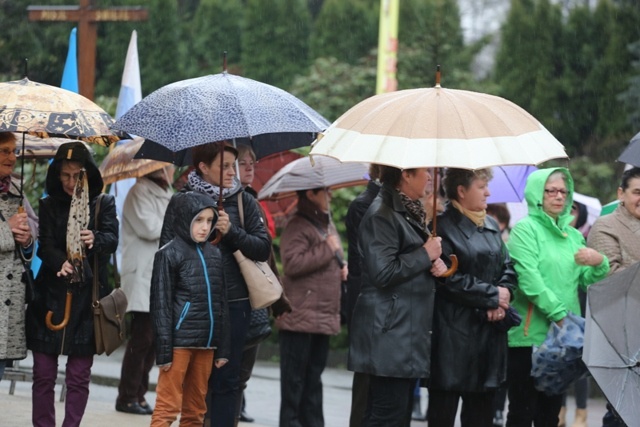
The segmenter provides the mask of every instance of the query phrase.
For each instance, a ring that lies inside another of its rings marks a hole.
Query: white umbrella
[[[365,176],[368,171],[368,165],[363,163],[343,163],[332,158],[319,156],[314,159],[313,166],[308,156],[298,159],[286,165],[266,182],[258,194],[258,200],[269,199],[274,200],[294,196],[296,191],[319,188],[327,188],[334,189],[351,186],[366,184],[367,180]]]

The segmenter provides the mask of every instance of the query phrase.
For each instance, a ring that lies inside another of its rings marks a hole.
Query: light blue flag
[[[116,111],[116,120],[126,113],[130,108],[142,99],[141,84],[137,45],[137,32],[133,30],[127,52]],[[109,193],[115,196],[116,202],[116,209],[120,224],[120,236],[122,232],[122,211],[125,200],[129,190],[136,182],[136,178],[123,179],[112,184]],[[116,254],[117,261],[119,266],[121,266],[122,244],[120,240]],[[119,144],[128,143],[130,140],[119,141]]]
[[[76,37],[77,29],[74,27],[71,32],[69,39],[69,49],[62,77],[61,88],[77,93],[79,93],[77,58],[77,48]]]
[[[69,42],[69,47],[60,87],[75,93],[79,93],[77,60],[77,28],[74,27],[70,33]],[[37,255],[38,241],[36,240],[34,248],[34,254],[31,263],[31,268],[35,277],[40,269],[42,261]],[[45,190],[42,197],[46,197],[46,192]]]

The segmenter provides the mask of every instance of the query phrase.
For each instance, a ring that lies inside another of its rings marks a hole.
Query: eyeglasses
[[[545,194],[549,195],[551,197],[555,197],[559,194],[563,197],[567,197],[568,191],[564,189],[547,189],[545,188],[544,190]]]
[[[80,177],[80,174],[78,173],[72,175],[67,173],[61,173],[60,176],[60,180],[64,182],[68,182],[72,180],[74,181],[78,181]]]
[[[1,148],[0,151],[1,154],[8,157],[9,156],[12,154],[18,156],[21,150],[19,148],[11,149],[5,148]]]

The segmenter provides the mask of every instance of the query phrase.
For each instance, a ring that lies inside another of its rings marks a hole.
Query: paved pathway
[[[92,382],[90,390],[90,398],[83,422],[83,426],[96,427],[128,427],[149,426],[150,416],[133,415],[116,412],[114,408],[122,356],[122,349],[110,356],[97,356],[92,370]],[[259,361],[256,366],[246,392],[248,413],[257,419],[254,423],[239,423],[243,427],[278,427],[279,399],[279,368],[277,364]],[[351,388],[352,374],[346,370],[329,368],[323,373],[324,393],[324,410],[326,427],[347,427],[351,401]],[[0,427],[18,427],[31,425],[31,385],[27,382],[17,382],[14,395],[9,395],[10,382],[3,379],[0,383]],[[601,399],[590,399],[589,404],[589,426],[593,427],[600,426],[605,404]],[[57,425],[61,425],[64,413],[64,403],[56,401],[56,408]],[[569,398],[569,407],[567,425],[571,426],[575,406],[573,398]],[[24,361],[20,362],[20,367],[27,369],[32,366],[32,360],[30,356]],[[427,423],[414,421],[411,427],[427,427]],[[148,401],[153,405],[155,401],[155,393],[149,392]],[[56,386],[56,400],[60,397],[61,386]],[[158,372],[155,367],[151,373],[152,383]],[[426,390],[423,389],[423,409],[426,405]],[[65,367],[61,357],[60,368]]]

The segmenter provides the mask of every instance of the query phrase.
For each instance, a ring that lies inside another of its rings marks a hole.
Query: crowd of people
[[[33,352],[33,426],[55,426],[54,395],[59,355],[66,355],[65,426],[80,426],[89,395],[90,372],[95,352],[92,301],[94,275],[98,280],[100,297],[109,294],[107,265],[121,238],[123,245],[122,285],[129,302],[130,324],[115,410],[127,413],[151,416],[151,426],[167,426],[179,418],[181,425],[231,427],[250,419],[246,412],[243,393],[256,360],[257,347],[250,330],[257,312],[250,304],[247,284],[233,253],[239,251],[253,261],[268,261],[283,284],[283,295],[268,310],[278,331],[281,378],[280,427],[324,427],[322,371],[326,368],[330,337],[341,330],[341,305],[349,336],[348,370],[354,371],[350,427],[407,427],[420,411],[415,395],[421,386],[428,389],[427,423],[431,427],[453,427],[459,410],[462,427],[565,426],[565,395],[539,392],[531,375],[533,347],[542,344],[552,323],[561,326],[568,313],[584,314],[584,297],[589,285],[640,261],[640,167],[624,171],[618,193],[619,207],[587,229],[585,209],[573,201],[574,182],[568,168],[539,169],[529,176],[524,193],[529,214],[509,230],[508,211],[486,204],[491,190],[491,170],[446,169],[441,194],[432,194],[434,175],[430,168],[403,169],[371,164],[367,189],[351,202],[346,218],[348,257],[331,214],[332,190],[322,187],[297,190],[297,208],[280,235],[281,276],[275,261],[269,218],[252,187],[256,157],[250,148],[219,141],[192,148],[193,166],[181,191],[172,190],[173,167],[167,167],[139,178],[125,200],[123,218],[117,218],[114,197],[102,195],[103,181],[88,148],[78,141],[61,145],[47,171],[46,188],[37,216],[10,177],[16,161],[16,140],[12,133],[0,133],[0,259],[6,280],[0,282],[0,379],[6,363],[26,357],[27,348]],[[42,265],[28,293],[24,273],[33,254],[36,238]],[[145,400],[153,364],[159,367],[155,409]],[[580,387],[574,427],[586,426],[585,384]],[[611,405],[604,426],[624,426]],[[72,250],[81,252],[81,262],[75,263],[69,258]]]

